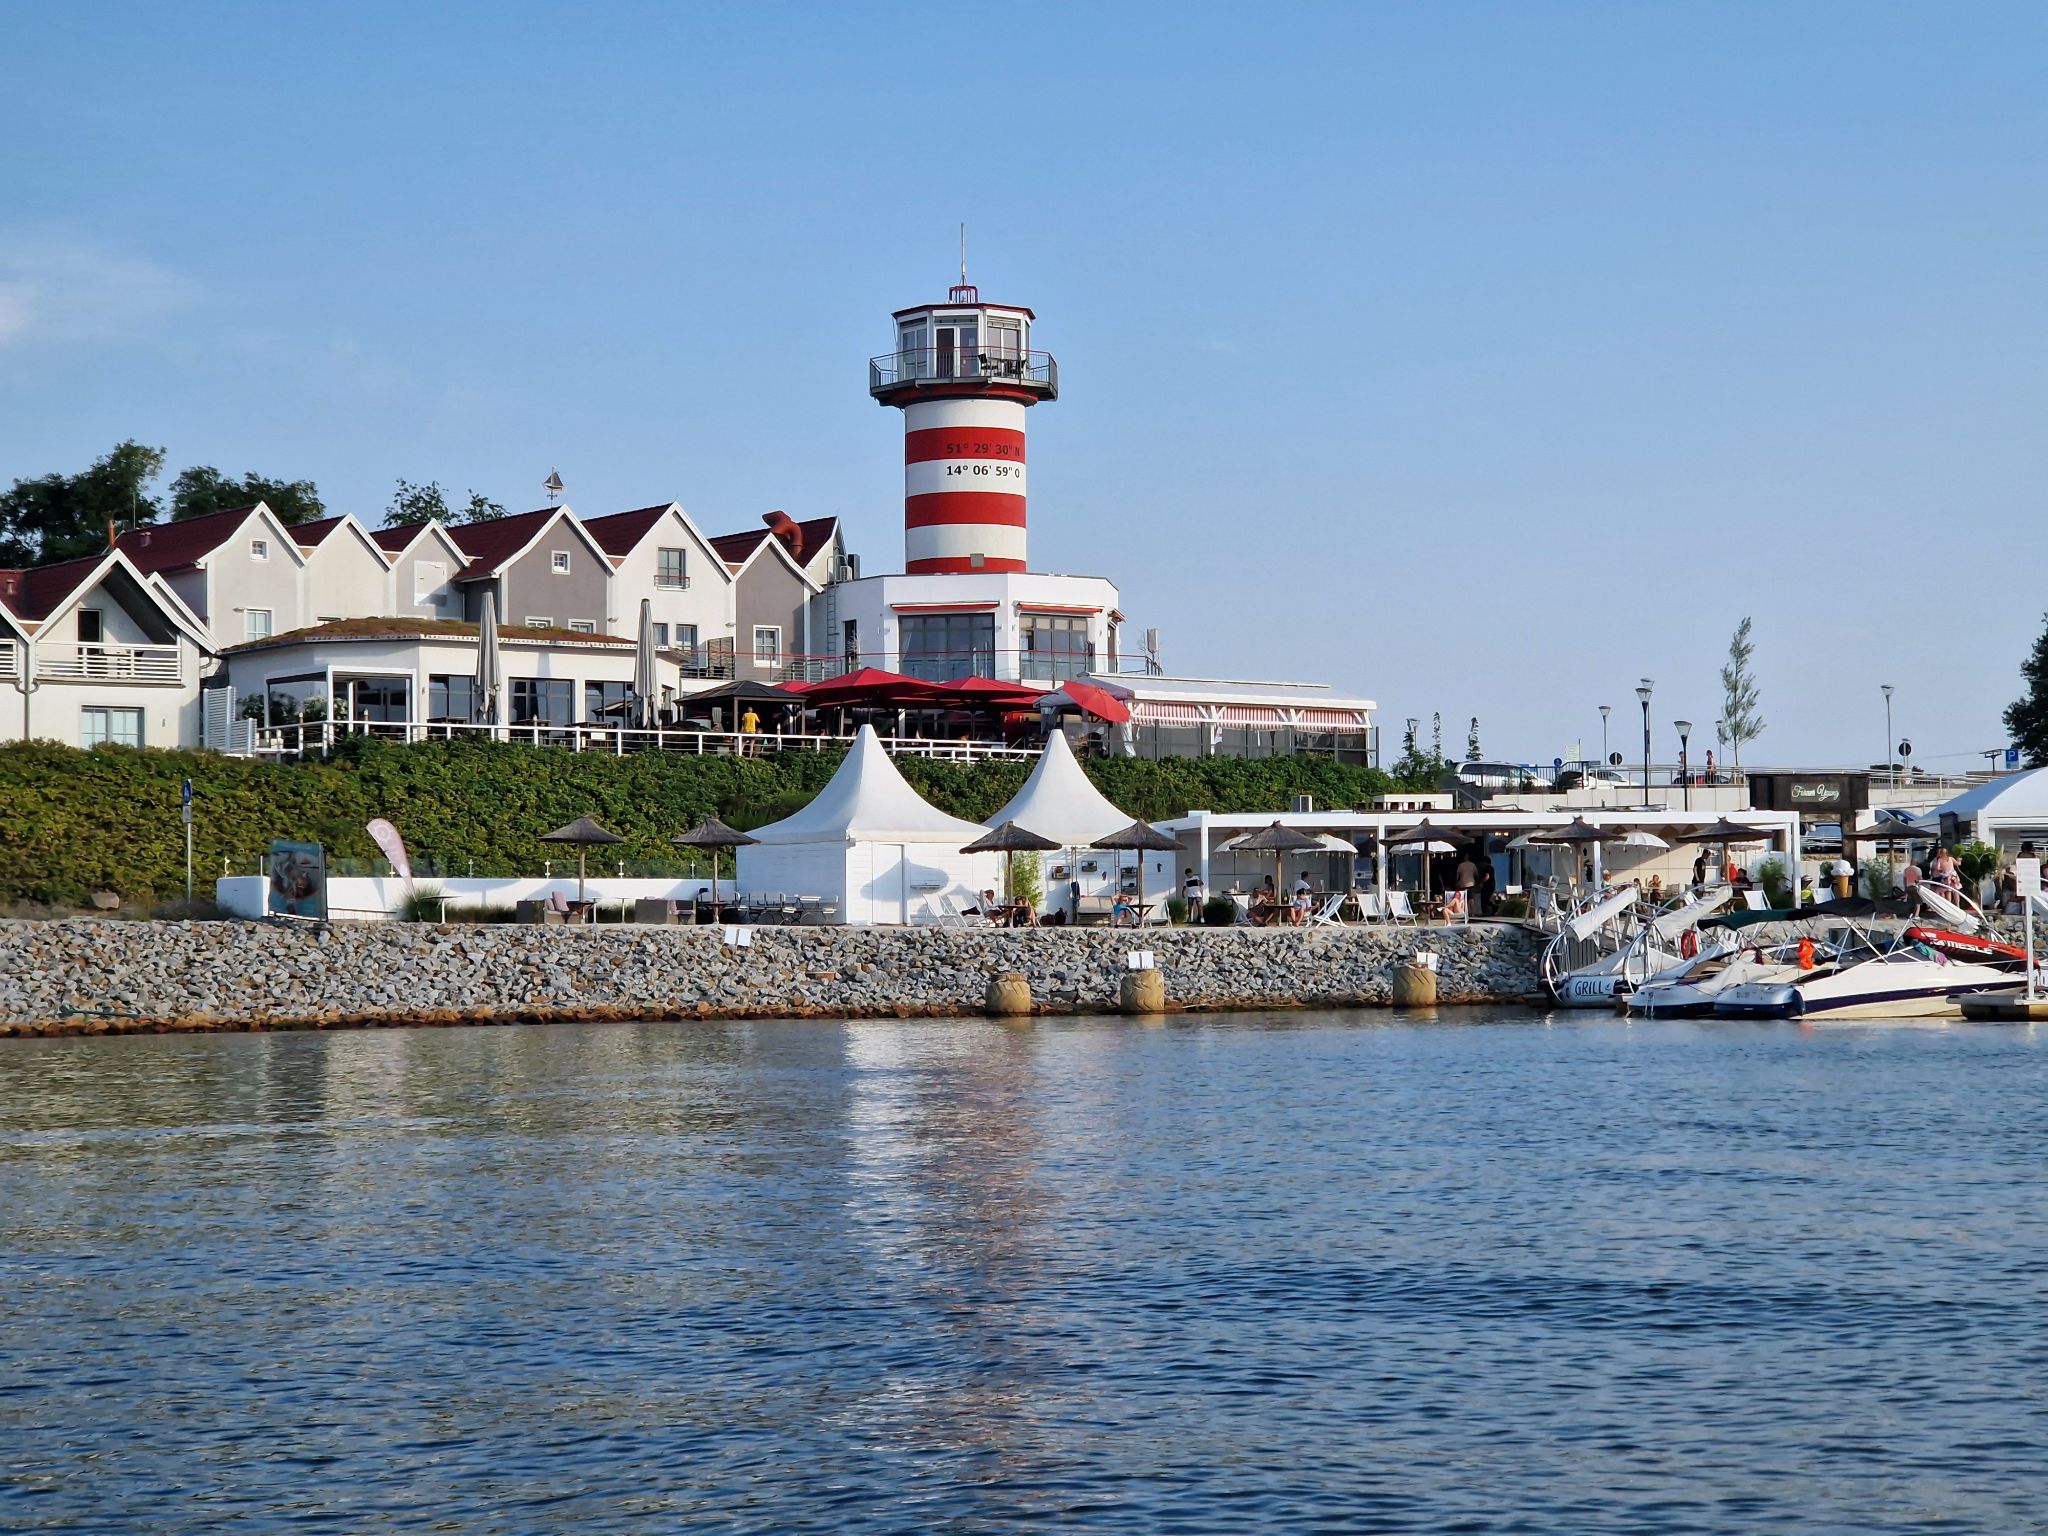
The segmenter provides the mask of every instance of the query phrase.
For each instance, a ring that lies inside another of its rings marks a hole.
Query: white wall
[[[878,844],[863,842],[850,847],[836,843],[757,845],[739,848],[737,881],[740,891],[816,895],[840,900],[839,922],[859,924],[905,920],[914,925],[935,922],[932,908],[947,912],[947,898],[973,902],[981,890],[1000,885],[1003,859],[996,854],[966,854],[949,844]],[[878,902],[878,885],[887,885]]]
[[[1087,630],[1094,646],[1095,668],[1107,669],[1109,653],[1109,612],[1118,606],[1117,588],[1105,578],[1060,576],[1037,573],[968,573],[926,576],[886,575],[841,584],[813,601],[814,628],[822,650],[828,601],[836,610],[830,647],[837,654],[845,619],[857,620],[862,663],[896,671],[901,666],[898,605],[933,606],[992,603],[999,676],[1016,676],[1023,657],[1021,610],[1036,607],[1089,609]],[[1050,675],[1030,680],[1051,683]]]
[[[520,900],[544,900],[552,890],[573,901],[577,896],[577,881],[572,871],[567,877],[513,879],[417,878],[415,887],[437,887],[450,898],[450,908],[515,905]],[[329,915],[338,920],[385,920],[406,896],[406,882],[394,877],[335,877],[328,882]],[[642,899],[693,900],[711,890],[709,877],[664,879],[604,877],[593,874],[584,887],[586,898],[599,902],[606,917],[614,915],[618,902]],[[222,877],[216,881],[216,903],[224,913],[253,919],[267,915],[268,878],[259,874]],[[735,892],[732,881],[721,878],[718,892],[728,900]]]
[[[611,588],[613,611],[605,627],[612,633],[629,638],[637,636],[641,601],[650,598],[655,622],[669,625],[672,639],[677,625],[695,625],[699,647],[732,637],[734,616],[733,581],[722,560],[672,507],[618,566]],[[659,548],[683,548],[689,588],[679,590],[655,585]]]
[[[271,633],[282,633],[308,624],[301,580],[305,561],[285,528],[261,512],[252,514],[239,529],[204,559],[209,587],[208,627],[217,646],[224,647],[248,640],[247,615],[249,609],[268,609],[272,615]],[[252,541],[261,539],[267,543],[267,558],[258,561],[251,553]]]
[[[392,600],[389,611],[398,616],[460,620],[466,618],[461,594],[454,587],[451,580],[468,562],[459,548],[437,526],[426,531],[398,559],[392,569]]]
[[[391,594],[392,572],[381,554],[346,524],[332,530],[324,542],[307,555],[303,576],[306,622],[313,625],[327,620],[385,615],[392,611]]]

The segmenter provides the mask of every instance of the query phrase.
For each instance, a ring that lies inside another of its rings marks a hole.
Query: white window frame
[[[250,557],[257,561],[267,561],[269,557],[269,542],[267,538],[251,538],[250,543]]]
[[[654,585],[660,590],[687,590],[690,586],[686,548],[678,546],[657,547]],[[662,557],[671,554],[676,555],[678,571],[673,578],[664,577],[661,569]]]
[[[82,747],[106,744],[141,747],[145,740],[146,719],[144,709],[128,706],[84,705],[80,709],[79,739]],[[114,716],[132,717],[135,725],[134,742],[116,741],[112,729]],[[97,741],[90,740],[86,721],[96,715],[103,717],[107,728]]]
[[[657,621],[652,624],[654,642],[658,648],[665,648],[669,646],[670,626],[664,622]]]
[[[782,625],[753,625],[752,631],[753,658],[756,664],[779,664],[783,661],[782,640]],[[762,649],[762,639],[764,635],[772,636],[771,649],[765,654]]]
[[[244,612],[245,626],[245,643],[270,638],[275,634],[275,621],[274,610],[267,608],[246,608]],[[263,626],[261,633],[255,632],[255,627],[260,614]]]
[[[551,573],[556,574],[569,574],[571,570],[570,552],[565,550],[550,551],[551,565]]]
[[[596,628],[594,621],[582,620],[569,620],[567,627],[571,632],[585,634],[595,634]]]
[[[528,615],[524,621],[525,627],[533,629],[545,629],[554,627],[554,620],[547,616],[536,616]]]

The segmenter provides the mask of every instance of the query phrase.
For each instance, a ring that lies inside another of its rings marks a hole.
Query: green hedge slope
[[[184,878],[179,782],[189,776],[195,787],[195,869],[205,889],[227,861],[247,872],[273,837],[322,842],[335,860],[376,857],[364,823],[381,815],[397,824],[417,862],[436,861],[449,873],[530,874],[561,851],[537,842],[538,834],[588,813],[627,839],[605,858],[677,868],[671,837],[709,813],[748,827],[786,814],[816,793],[839,763],[839,754],[782,753],[751,759],[644,752],[627,757],[490,743],[442,743],[396,746],[358,739],[329,759],[280,764],[192,752],[100,748],[89,752],[45,743],[0,746],[0,901],[80,902],[91,889],[113,889],[134,900],[179,892]],[[1316,759],[1091,760],[1087,770],[1114,803],[1153,821],[1197,808],[1219,811],[1281,811],[1301,792],[1327,808],[1362,803],[1390,786],[1384,774]],[[897,764],[933,803],[971,820],[985,819],[1014,793],[1029,771],[1023,763],[961,764],[906,757]]]

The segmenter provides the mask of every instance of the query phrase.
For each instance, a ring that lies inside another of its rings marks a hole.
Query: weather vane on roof
[[[550,505],[554,505],[566,489],[557,469],[552,468],[543,485]]]

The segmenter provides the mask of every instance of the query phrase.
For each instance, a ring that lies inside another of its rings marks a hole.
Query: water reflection
[[[2029,1030],[1639,1026],[1447,1011],[1428,1024],[1371,1015],[1039,1023],[740,1023],[9,1043],[0,1060],[0,1238],[11,1303],[0,1318],[0,1524],[11,1530],[162,1529],[166,1507],[200,1509],[205,1528],[736,1530],[1288,1529],[1661,1531],[2017,1531],[2038,1517],[2047,1426],[2035,1386],[2048,1359],[2048,1233],[2032,1175],[2048,1119],[2040,1038]]]

